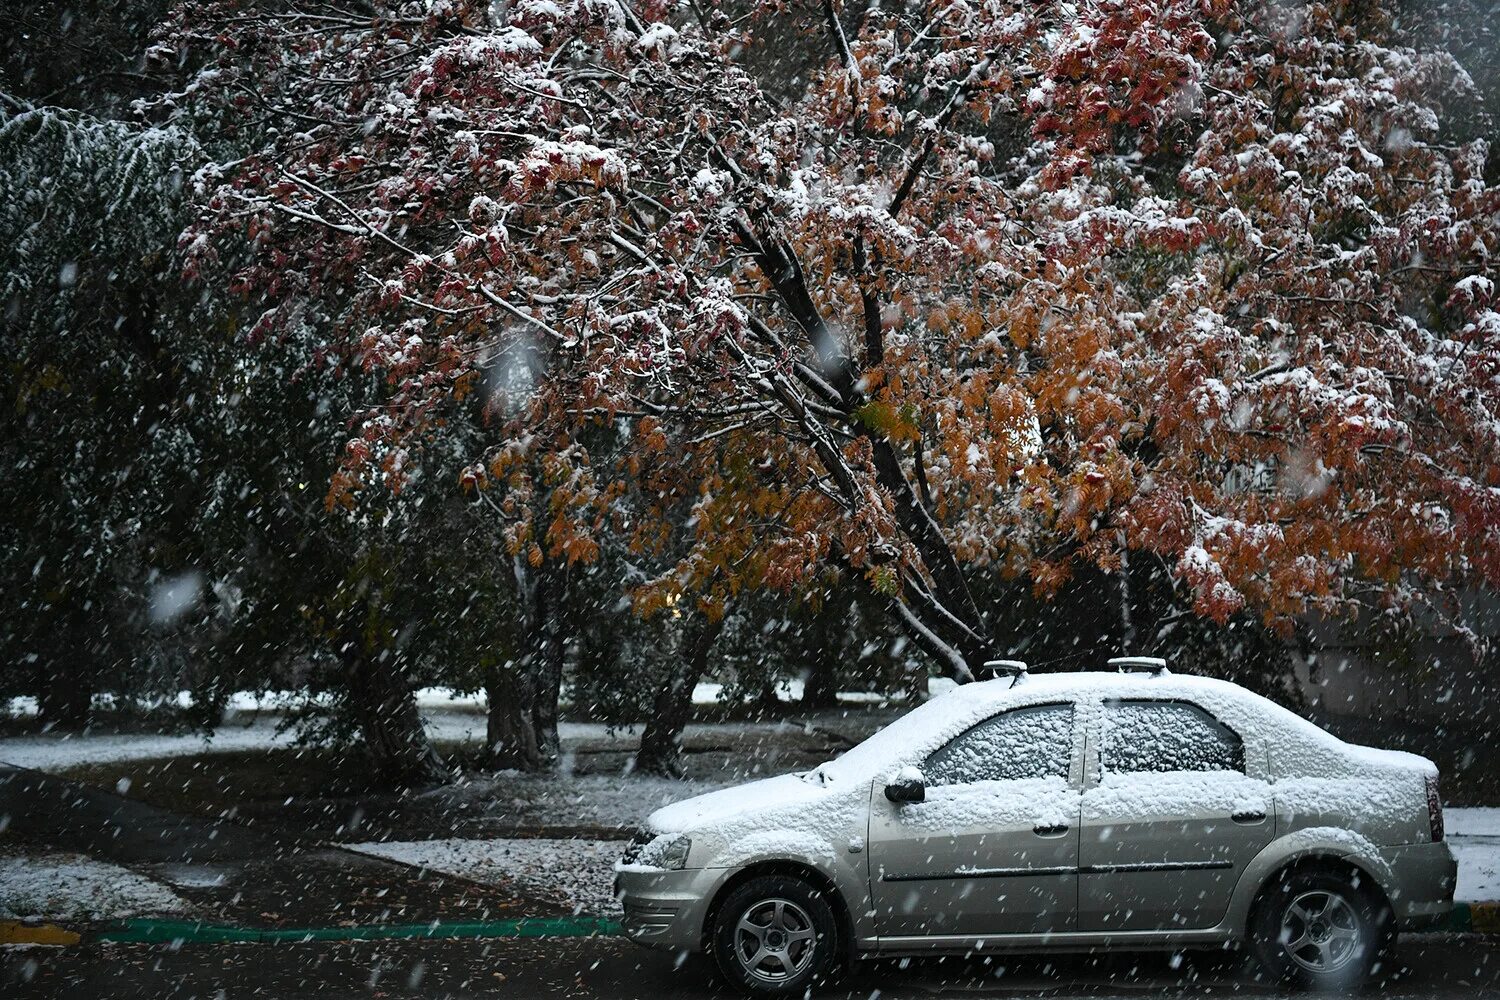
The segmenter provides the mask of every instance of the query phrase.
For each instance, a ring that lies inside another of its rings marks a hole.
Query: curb
[[[1500,902],[1470,903],[1455,903],[1450,913],[1446,929],[1452,931],[1477,933],[1488,935],[1500,935]]]
[[[479,922],[433,922],[422,924],[352,926],[348,927],[255,929],[171,919],[135,918],[112,922],[81,933],[52,924],[28,924],[18,921],[0,921],[0,944],[67,946],[83,941],[117,943],[286,943],[413,939],[430,940],[617,936],[623,931],[618,921],[600,917],[572,917],[534,918]],[[1448,931],[1500,936],[1500,903],[1455,903],[1443,928]]]
[[[120,943],[256,943],[328,941],[351,941],[417,938],[434,939],[525,938],[611,936],[620,933],[621,927],[618,921],[597,917],[534,918],[479,922],[432,922],[424,924],[351,926],[347,927],[258,929],[209,924],[195,921],[136,918],[108,924],[88,934],[89,941]]]
[[[0,921],[0,945],[40,945],[63,946],[77,944],[82,939],[80,934],[50,923],[29,924],[21,921]]]

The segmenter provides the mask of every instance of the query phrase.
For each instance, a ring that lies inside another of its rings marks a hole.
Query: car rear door
[[[1191,929],[1213,926],[1224,916],[1237,881],[1246,864],[1268,843],[1275,829],[1271,793],[1264,781],[1246,774],[1246,751],[1241,737],[1197,704],[1188,701],[1139,699],[1105,701],[1089,739],[1080,841],[1079,930],[1088,931]]]
[[[1012,709],[980,722],[931,755],[922,766],[927,783],[925,802],[896,804],[885,799],[883,780],[873,783],[870,816],[870,876],[876,928],[884,943],[889,939],[1058,932],[1073,929],[1077,894],[1078,820],[1082,770],[1082,738],[1071,702]]]

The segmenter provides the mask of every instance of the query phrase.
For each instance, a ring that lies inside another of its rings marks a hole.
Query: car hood
[[[655,811],[647,819],[647,828],[656,833],[678,833],[722,826],[732,821],[750,818],[759,813],[785,810],[817,802],[826,797],[828,791],[817,782],[807,780],[798,774],[786,774],[712,792],[670,804]]]

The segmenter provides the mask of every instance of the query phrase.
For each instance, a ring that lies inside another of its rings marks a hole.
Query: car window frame
[[[1097,740],[1091,738],[1090,743],[1097,743],[1090,755],[1095,783],[1107,777],[1116,777],[1191,773],[1196,774],[1232,774],[1251,778],[1252,750],[1241,733],[1205,706],[1189,698],[1124,695],[1104,698],[1099,701],[1098,731]],[[1239,768],[1193,771],[1109,771],[1104,766],[1104,754],[1109,710],[1118,705],[1162,704],[1183,705],[1195,710],[1233,737],[1239,745]]]
[[[926,778],[928,790],[949,790],[1015,782],[1046,780],[1055,776],[997,779],[985,779],[960,783],[933,783],[930,774],[931,761],[978,729],[993,722],[1003,716],[1021,712],[1052,708],[1061,708],[1070,710],[1067,766],[1062,777],[1069,787],[1077,787],[1081,777],[1079,765],[1080,735],[1082,728],[1082,712],[1079,700],[1068,698],[1011,706],[974,722],[923,756],[919,765]]]

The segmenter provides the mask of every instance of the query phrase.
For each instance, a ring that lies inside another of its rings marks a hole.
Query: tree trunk
[[[351,706],[361,731],[363,743],[381,783],[393,787],[430,787],[448,783],[453,777],[427,736],[412,689],[397,667],[371,659],[358,641],[347,643],[342,653],[345,677]]]
[[[832,708],[836,705],[839,677],[839,659],[843,651],[843,634],[847,628],[851,607],[841,596],[829,600],[814,617],[807,634],[813,642],[803,644],[805,662],[808,666],[800,703],[803,708],[817,710]]]
[[[550,767],[556,766],[560,758],[561,750],[558,726],[558,712],[565,644],[557,630],[550,629],[536,659],[536,668],[533,675],[533,699],[531,717],[535,743],[543,765]]]
[[[835,657],[825,654],[812,657],[806,677],[800,703],[803,708],[818,710],[828,709],[837,706],[838,676],[837,663]]]
[[[681,737],[691,712],[693,690],[706,671],[712,646],[723,629],[723,615],[716,620],[701,616],[689,639],[684,655],[674,667],[666,683],[657,693],[652,713],[643,731],[635,766],[637,770],[652,774],[680,778],[684,774]]]
[[[544,564],[537,572],[534,592],[532,626],[530,633],[534,651],[530,680],[532,685],[531,716],[535,743],[544,766],[556,767],[561,754],[558,726],[558,707],[566,648],[567,579],[565,571],[551,564]]]
[[[485,687],[487,699],[486,765],[492,769],[540,770],[544,761],[537,745],[530,712],[530,692],[509,664],[490,668],[486,673]]]
[[[93,685],[81,669],[55,662],[40,679],[42,684],[38,699],[38,717],[48,728],[73,731],[86,729],[92,720]]]

